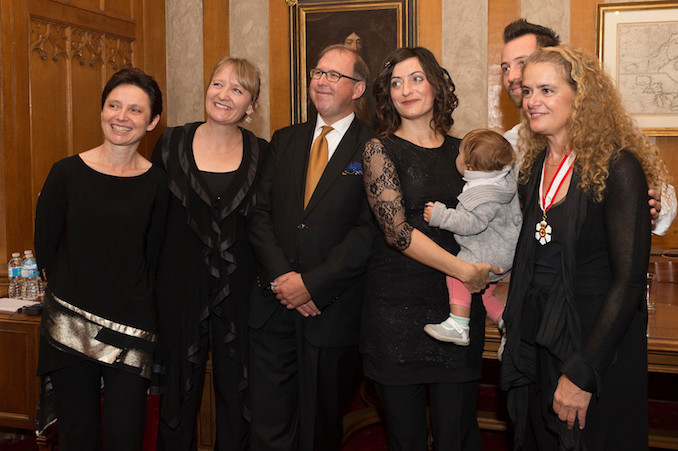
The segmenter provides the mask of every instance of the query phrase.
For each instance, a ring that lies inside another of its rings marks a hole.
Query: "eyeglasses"
[[[343,77],[351,80],[357,82],[362,81],[334,71],[323,71],[319,69],[315,68],[310,70],[310,77],[313,79],[320,79],[324,73],[326,78],[329,82],[337,82]]]

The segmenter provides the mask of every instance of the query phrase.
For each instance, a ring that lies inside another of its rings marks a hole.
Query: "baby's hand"
[[[424,219],[426,222],[430,222],[431,217],[434,207],[435,204],[432,202],[426,202],[425,207],[423,215]]]

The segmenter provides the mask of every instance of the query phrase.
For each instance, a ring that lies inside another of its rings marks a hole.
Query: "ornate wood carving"
[[[36,51],[44,62],[50,57],[49,53],[50,47],[52,52],[51,59],[57,62],[61,55],[66,57],[67,53],[66,46],[69,36],[69,27],[56,23],[52,23],[41,21],[31,21],[31,51]]]
[[[81,28],[56,22],[51,22],[31,17],[31,52],[36,52],[44,62],[50,59],[57,62],[59,58],[70,58],[76,61],[82,66],[88,65],[93,68],[105,62],[114,72],[124,67],[131,67],[134,53],[133,40],[105,33],[95,32]]]
[[[81,66],[88,64],[92,67],[94,67],[98,64],[102,64],[103,60],[102,56],[104,48],[104,35],[100,33],[95,33],[77,29],[73,29],[71,35],[71,50],[74,58],[79,62]],[[87,50],[89,54],[89,58],[85,58],[84,51]]]
[[[116,71],[124,67],[131,67],[132,65],[133,49],[131,40],[124,40],[120,38],[110,36],[106,36],[105,39],[106,43],[107,63],[111,65],[112,69]]]

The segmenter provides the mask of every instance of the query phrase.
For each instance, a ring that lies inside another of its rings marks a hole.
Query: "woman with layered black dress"
[[[246,404],[248,340],[247,335],[247,301],[255,279],[254,262],[245,230],[245,220],[254,203],[253,188],[268,144],[237,124],[248,119],[256,106],[260,82],[258,71],[247,60],[227,57],[219,61],[214,68],[205,97],[207,120],[167,129],[156,145],[152,160],[165,169],[171,194],[167,230],[159,261],[157,283],[157,300],[159,312],[159,341],[157,357],[161,398],[158,449],[196,449],[196,418],[200,403],[207,360],[211,352],[216,408],[217,433],[215,450],[246,450],[249,442],[249,424]]]
[[[524,123],[518,144],[524,154],[520,177],[524,216],[504,317],[508,337],[502,364],[502,386],[508,390],[508,408],[515,425],[515,449],[536,450],[637,450],[648,449],[646,304],[645,291],[652,225],[647,207],[648,187],[661,187],[668,175],[655,146],[650,143],[624,109],[618,92],[594,55],[565,45],[540,49],[525,62],[522,79]]]

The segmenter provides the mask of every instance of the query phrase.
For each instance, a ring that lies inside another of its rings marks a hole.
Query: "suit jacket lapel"
[[[358,135],[357,130],[360,122],[355,118],[344,135],[323,173],[305,211],[305,213],[311,210],[331,187],[347,166],[353,156],[357,144],[356,141]]]
[[[296,143],[296,148],[293,156],[294,160],[293,165],[293,169],[294,173],[292,179],[295,184],[295,191],[294,206],[302,211],[304,210],[304,199],[305,183],[307,167],[310,150],[312,143],[316,120],[302,124],[303,128]]]

